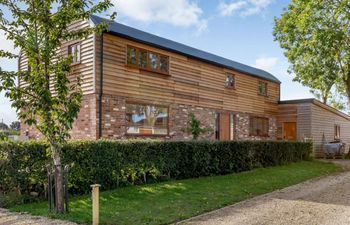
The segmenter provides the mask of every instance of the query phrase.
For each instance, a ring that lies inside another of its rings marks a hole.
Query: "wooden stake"
[[[102,185],[96,184],[92,185],[91,184],[92,192],[92,225],[98,225],[99,223],[99,187]]]

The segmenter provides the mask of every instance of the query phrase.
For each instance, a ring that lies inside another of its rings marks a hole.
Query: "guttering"
[[[100,63],[101,61],[100,68],[100,83],[99,100],[99,135],[98,135],[100,140],[102,137],[102,106],[103,88],[103,68],[104,50],[103,43],[104,45],[103,39],[104,39],[103,35],[104,33],[102,31],[100,44],[101,48]]]

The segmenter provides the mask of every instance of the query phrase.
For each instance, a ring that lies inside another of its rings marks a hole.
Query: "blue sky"
[[[169,1],[161,0],[115,0],[115,9],[118,13],[117,21],[136,28],[198,48],[245,64],[263,69],[273,74],[281,80],[281,100],[313,97],[309,90],[298,83],[292,81],[292,75],[287,73],[288,64],[279,45],[275,42],[272,34],[274,17],[279,16],[289,3],[289,0],[173,0]],[[9,101],[0,92],[0,121],[2,117],[6,123],[16,120],[15,110],[11,109]],[[17,61],[6,61],[0,59],[0,67],[13,70],[17,68]],[[13,50],[12,45],[0,34],[0,49]]]

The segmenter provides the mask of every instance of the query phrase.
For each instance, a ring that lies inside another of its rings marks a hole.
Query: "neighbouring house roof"
[[[299,104],[308,103],[315,104],[315,105],[325,109],[342,117],[348,120],[350,120],[350,116],[349,115],[342,112],[320,101],[314,98],[310,98],[306,99],[301,99],[289,100],[279,101],[279,104]]]
[[[277,83],[281,83],[275,76],[263,70],[259,69],[240,63],[206,52],[174,41],[151,34],[116,22],[112,21],[110,24],[108,32],[125,38],[139,42],[159,48],[181,54],[214,64],[238,71],[247,74]],[[92,14],[91,20],[94,24],[98,24],[102,22],[110,22],[110,21]]]

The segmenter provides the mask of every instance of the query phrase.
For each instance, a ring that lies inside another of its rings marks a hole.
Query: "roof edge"
[[[344,118],[348,120],[350,120],[350,115],[347,114],[337,109],[322,102],[317,99],[313,98],[308,98],[306,99],[302,99],[288,100],[284,100],[277,102],[280,104],[296,104],[311,103],[318,106],[323,108],[331,112],[343,117]]]
[[[243,65],[243,66],[252,68],[255,70],[259,70],[267,74],[272,78],[264,77],[261,75],[253,73],[237,68],[233,66],[229,66],[218,62],[216,62],[180,51],[173,48],[167,48],[166,46],[158,45],[155,43],[149,42],[136,37],[131,36],[116,32],[110,29],[105,32],[107,32],[120,37],[135,41],[140,43],[145,44],[164,50],[172,52],[189,57],[214,65],[233,70],[252,76],[275,83],[281,84],[281,81],[276,77],[270,73],[264,70],[257,68],[241,63],[213,54],[209,52],[206,52],[202,50],[194,48],[178,42],[149,33],[132,27],[121,24],[111,20],[94,15],[90,15],[90,19],[92,23],[97,24],[101,22],[98,20],[104,20],[104,21],[124,26],[137,31],[141,32],[172,42],[206,53],[223,59],[231,61],[235,63]]]

